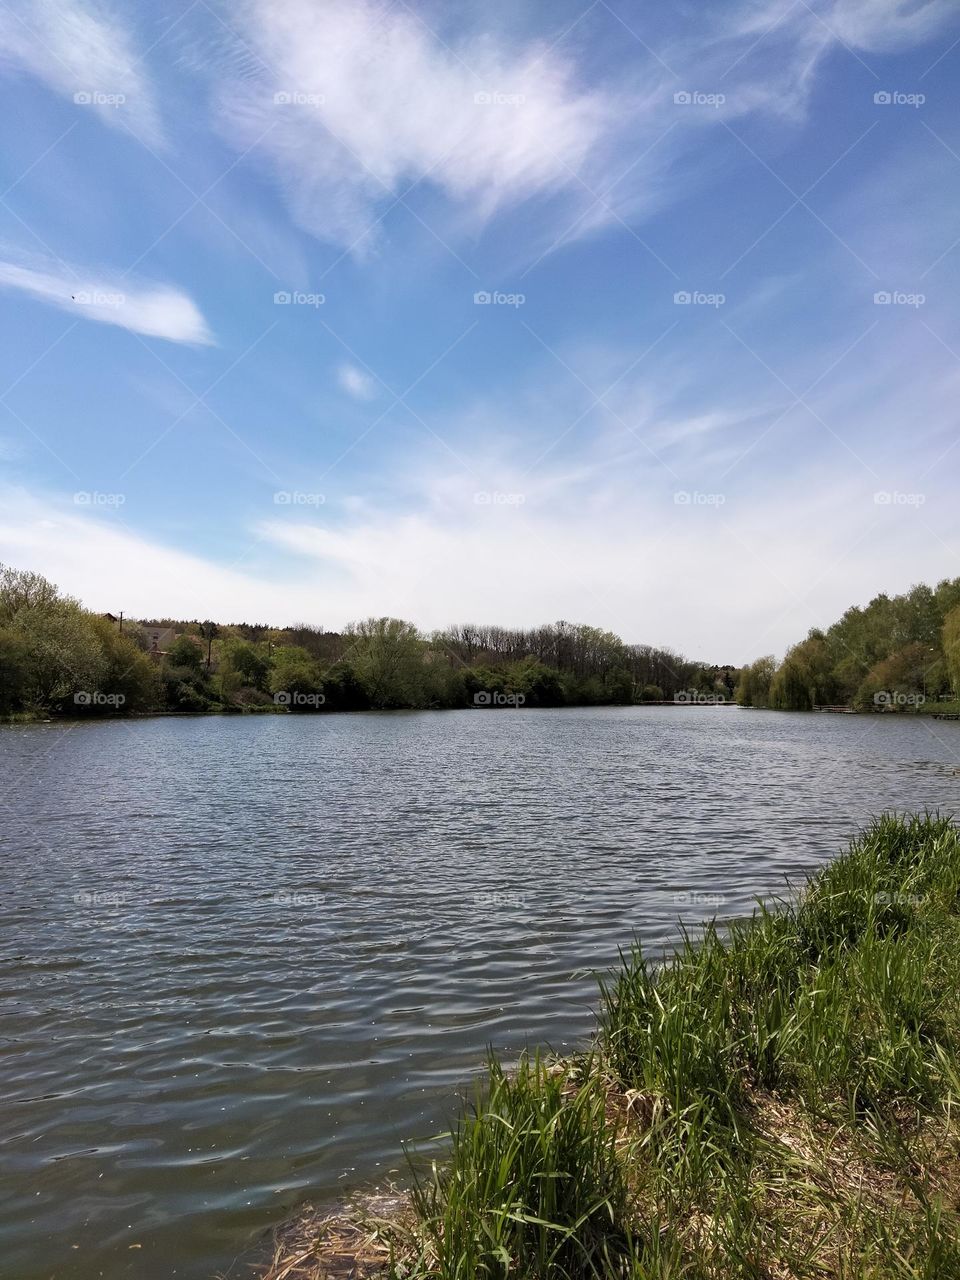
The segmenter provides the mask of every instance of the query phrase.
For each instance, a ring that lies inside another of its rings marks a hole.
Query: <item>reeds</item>
[[[511,1073],[492,1060],[486,1084],[454,1130],[450,1157],[416,1180],[411,1224],[396,1234],[390,1272],[398,1280],[598,1280],[760,1280],[764,1277],[960,1280],[960,1155],[954,1121],[960,1085],[960,837],[949,819],[883,816],[798,893],[722,930],[711,924],[658,969],[634,946],[601,986],[601,1030],[589,1055],[565,1065],[525,1056]]]

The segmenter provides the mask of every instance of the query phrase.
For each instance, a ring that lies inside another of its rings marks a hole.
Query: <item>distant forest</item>
[[[37,574],[0,566],[0,713],[29,715],[39,712],[79,715],[125,714],[154,711],[285,710],[296,712],[402,708],[498,707],[631,704],[694,696],[717,701],[731,701],[739,674],[738,668],[692,662],[669,650],[627,644],[606,630],[561,621],[526,631],[468,624],[425,635],[409,622],[393,618],[370,618],[333,633],[304,625],[278,629],[261,624],[165,619],[122,620],[92,613]]]
[[[740,705],[788,710],[807,710],[816,705],[835,704],[852,706],[859,710],[914,710],[947,697],[960,697],[960,578],[942,581],[934,588],[919,584],[900,596],[879,595],[864,608],[852,607],[827,630],[812,629],[806,639],[789,649],[780,665],[773,656],[763,657],[741,671],[736,696]]]
[[[827,631],[814,630],[779,663],[770,655],[742,668],[691,661],[670,650],[625,642],[608,630],[561,621],[528,630],[466,624],[425,635],[413,623],[385,616],[352,623],[339,633],[303,625],[277,629],[265,625],[162,618],[133,620],[92,613],[38,574],[0,566],[0,714],[29,717],[40,714],[109,715],[153,712],[250,711],[313,712],[397,708],[504,708],[704,701],[783,710],[807,710],[822,704],[850,705],[862,710],[915,711],[960,692],[960,579],[914,588],[902,596],[879,596],[864,608],[851,608]]]

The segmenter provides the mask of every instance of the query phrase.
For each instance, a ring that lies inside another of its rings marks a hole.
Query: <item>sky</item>
[[[709,661],[741,663],[784,648],[877,594],[960,575],[957,486],[960,469],[960,12],[953,0],[735,0],[653,7],[621,0],[494,0],[456,5],[409,0],[1,0],[0,108],[6,126],[0,192],[0,562],[40,571],[92,608],[128,615],[341,626],[368,615],[405,617],[427,630],[466,620],[524,627],[565,618]]]

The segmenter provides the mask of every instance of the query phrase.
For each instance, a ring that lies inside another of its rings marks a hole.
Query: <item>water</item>
[[[635,932],[654,950],[675,940],[678,917],[733,916],[831,855],[868,816],[890,806],[960,809],[960,725],[901,717],[814,716],[686,707],[373,714],[316,717],[166,718],[131,722],[38,725],[0,730],[0,958],[2,1129],[0,1152],[0,1275],[18,1280],[210,1280],[216,1272],[250,1273],[236,1258],[305,1198],[323,1201],[402,1169],[401,1143],[439,1131],[490,1044],[510,1057],[527,1042],[571,1046],[591,1032],[596,969],[608,966]]]

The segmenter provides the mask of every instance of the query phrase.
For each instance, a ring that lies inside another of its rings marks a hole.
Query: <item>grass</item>
[[[450,1156],[415,1179],[406,1216],[376,1226],[380,1268],[396,1280],[608,1280],[760,1280],[765,1277],[960,1280],[960,1150],[955,1120],[960,1084],[960,835],[949,819],[927,816],[880,818],[794,898],[763,908],[722,932],[711,925],[696,943],[688,939],[666,964],[656,969],[636,946],[601,986],[600,1031],[588,1055],[561,1064],[526,1056],[510,1074],[492,1060],[485,1085],[453,1131]],[[323,1275],[323,1240],[318,1237],[313,1260]]]

